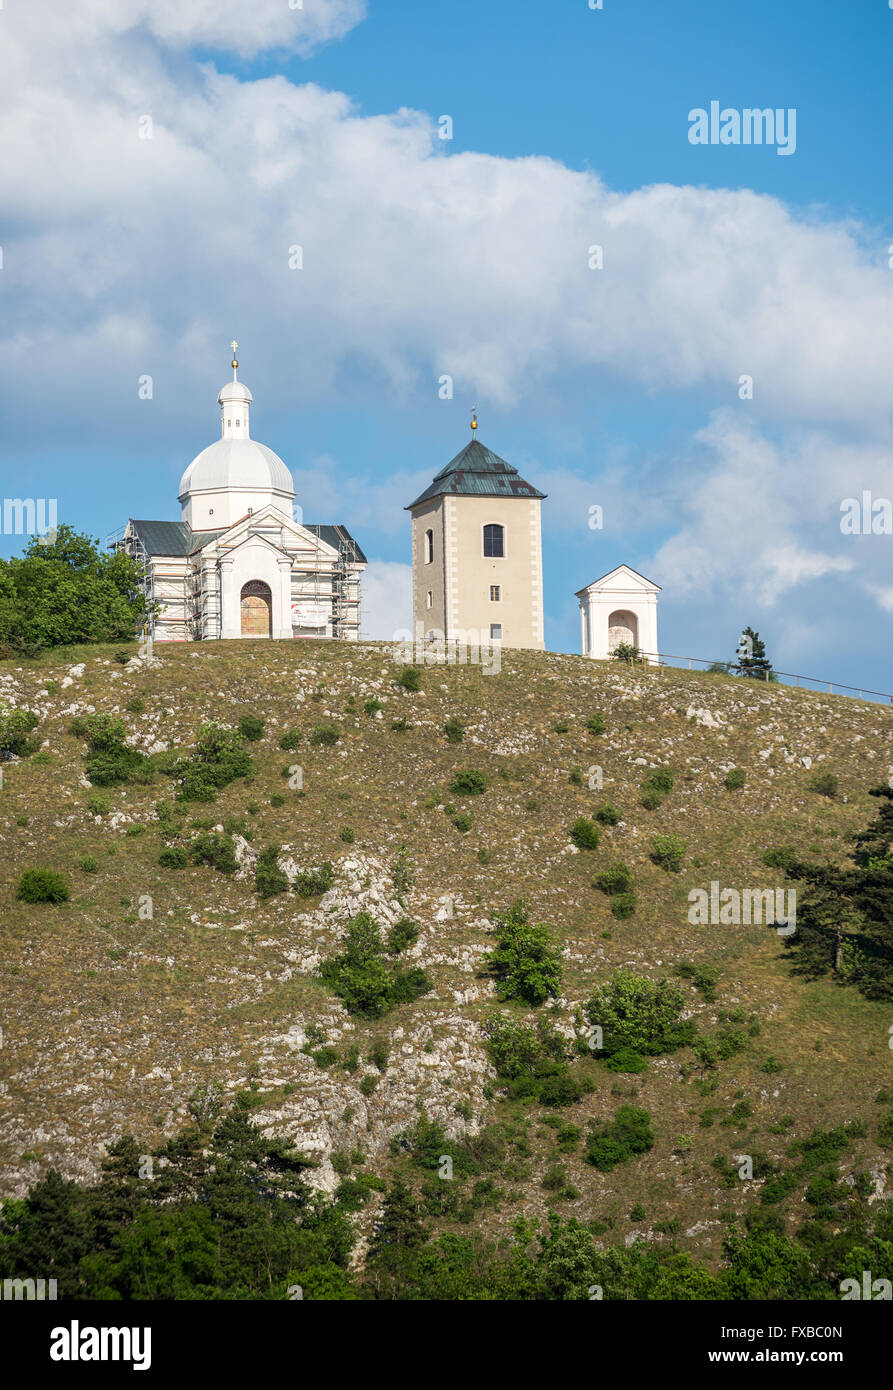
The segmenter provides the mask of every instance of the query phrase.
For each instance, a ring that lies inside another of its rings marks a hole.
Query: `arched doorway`
[[[241,633],[242,637],[272,637],[272,596],[270,587],[265,582],[256,580],[247,582],[242,588],[240,597]]]
[[[613,652],[619,645],[624,644],[638,647],[638,621],[636,615],[626,610],[618,610],[611,613],[608,620],[608,651]]]

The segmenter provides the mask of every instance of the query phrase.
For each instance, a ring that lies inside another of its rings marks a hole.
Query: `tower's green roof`
[[[422,503],[442,495],[512,497],[542,499],[546,496],[521,478],[516,469],[474,438],[435,477],[433,481],[414,502],[404,509],[410,510]]]

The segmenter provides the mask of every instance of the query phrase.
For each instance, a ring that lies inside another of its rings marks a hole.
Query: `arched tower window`
[[[425,530],[424,547],[425,563],[429,564],[433,562],[434,543],[434,533],[432,529]]]
[[[483,529],[483,553],[485,557],[499,558],[505,555],[504,526],[497,524],[486,524]]]

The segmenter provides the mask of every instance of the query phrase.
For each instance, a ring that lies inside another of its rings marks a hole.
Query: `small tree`
[[[627,643],[620,642],[613,650],[611,654],[614,659],[624,664],[632,665],[637,661],[641,659],[641,651],[636,645]]]
[[[561,952],[552,943],[548,927],[542,924],[532,924],[526,904],[520,899],[505,912],[496,916],[497,934],[497,948],[486,958],[489,972],[499,982],[497,992],[501,1000],[519,998],[534,1006],[540,1005],[549,997],[558,995],[561,978]]]
[[[758,633],[748,626],[743,632],[739,641],[737,656],[740,676],[765,680],[776,680],[770,661],[766,658],[765,646]]]

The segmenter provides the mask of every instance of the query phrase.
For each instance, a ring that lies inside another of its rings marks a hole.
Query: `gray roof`
[[[442,495],[473,495],[497,497],[514,497],[542,499],[546,496],[520,477],[516,469],[474,438],[465,447],[434,479],[418,498],[405,509],[410,510],[422,503]]]
[[[186,557],[197,552],[225,533],[225,530],[194,532],[184,523],[168,521],[132,520],[131,524],[148,556]],[[366,557],[345,527],[339,524],[326,525],[302,523],[306,529],[337,550],[343,545],[354,554],[358,563],[366,563]]]

